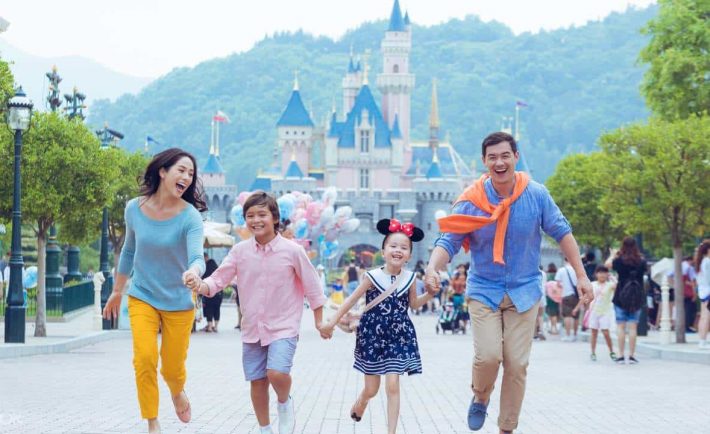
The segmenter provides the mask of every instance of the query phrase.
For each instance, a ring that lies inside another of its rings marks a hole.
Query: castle
[[[427,260],[439,232],[435,217],[436,212],[447,212],[464,187],[472,182],[476,174],[461,158],[448,138],[441,139],[436,82],[432,83],[428,138],[418,140],[411,138],[411,97],[415,84],[415,77],[410,66],[412,30],[408,13],[402,14],[399,1],[395,0],[387,29],[381,44],[383,71],[377,74],[375,83],[382,97],[379,105],[372,92],[367,62],[356,61],[351,53],[342,85],[342,106],[341,115],[334,109],[329,120],[317,125],[305,107],[296,78],[286,106],[276,124],[277,139],[271,167],[258,173],[249,191],[263,190],[279,196],[292,191],[300,191],[318,198],[326,187],[335,186],[339,192],[335,206],[350,206],[361,223],[358,231],[338,237],[339,253],[328,265],[336,265],[348,250],[376,252],[380,250],[382,237],[375,229],[376,222],[383,218],[395,218],[413,223],[424,230],[426,238],[414,246],[412,261]],[[214,220],[228,221],[229,212],[237,195],[236,187],[225,184],[224,172],[219,161],[219,148],[213,148],[201,174]],[[468,257],[461,257],[459,262],[466,262]]]

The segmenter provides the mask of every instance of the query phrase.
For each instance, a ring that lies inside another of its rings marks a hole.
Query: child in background
[[[316,328],[320,330],[322,319],[322,307],[326,300],[318,276],[303,247],[279,235],[279,208],[275,199],[261,190],[251,194],[242,207],[247,226],[254,236],[235,245],[216,271],[204,281],[199,280],[190,288],[209,298],[228,285],[236,276],[243,316],[242,327],[242,360],[245,377],[251,384],[251,400],[262,434],[273,434],[269,417],[269,384],[273,387],[278,397],[279,434],[292,434],[295,430],[295,412],[293,400],[290,394],[292,381],[290,374],[298,339],[305,295],[313,312]]]
[[[420,241],[424,236],[423,231],[409,223],[401,224],[395,219],[382,219],[377,224],[378,231],[385,235],[382,245],[385,266],[368,271],[356,289],[340,308],[334,317],[322,326],[321,333],[326,338],[331,337],[335,325],[356,303],[364,294],[371,309],[363,312],[357,332],[354,368],[365,374],[365,386],[351,409],[351,418],[357,422],[361,420],[369,400],[377,395],[382,375],[386,380],[388,434],[395,434],[400,410],[399,376],[405,373],[410,375],[422,373],[421,362],[415,329],[408,315],[408,308],[418,309],[434,296],[436,292],[417,295],[414,273],[403,268],[411,256],[413,242]],[[377,298],[382,294],[388,295],[377,304]],[[386,294],[395,284],[394,291]]]
[[[614,314],[612,300],[616,285],[616,283],[610,280],[609,269],[602,265],[598,265],[595,270],[596,281],[592,282],[594,294],[594,298],[589,307],[589,324],[588,326],[591,330],[591,351],[590,360],[596,361],[596,347],[599,330],[601,330],[606,342],[612,362],[616,360],[616,355],[613,350],[613,346],[609,330],[613,324]]]
[[[337,278],[334,284],[331,285],[332,289],[331,293],[330,298],[333,303],[338,305],[342,305],[344,301],[344,287],[342,278]]]

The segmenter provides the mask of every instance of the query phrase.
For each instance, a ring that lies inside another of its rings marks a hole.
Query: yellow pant
[[[158,417],[159,397],[157,378],[158,352],[157,338],[159,327],[162,335],[160,352],[161,362],[161,373],[173,396],[179,394],[183,389],[186,379],[185,364],[191,331],[194,319],[194,310],[180,311],[162,311],[134,297],[128,297],[128,309],[133,339],[134,365],[138,397],[142,418],[150,419]]]

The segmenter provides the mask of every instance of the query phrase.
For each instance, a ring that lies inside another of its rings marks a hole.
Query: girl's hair
[[[634,238],[628,236],[623,239],[621,248],[618,254],[622,261],[623,262],[630,265],[636,265],[640,264],[643,260],[643,256],[641,254],[636,242]]]
[[[694,263],[695,268],[697,272],[700,272],[701,263],[703,259],[707,254],[710,249],[710,239],[705,239],[698,247],[695,254]]]
[[[243,216],[246,221],[246,216],[249,209],[254,206],[265,206],[271,212],[274,222],[274,230],[276,233],[280,232],[285,228],[281,224],[278,203],[274,197],[261,190],[257,190],[248,197],[243,206]]]
[[[557,266],[553,263],[549,263],[547,268],[547,272],[550,273],[556,273],[557,271]]]
[[[198,171],[196,161],[193,155],[179,148],[170,148],[155,155],[146,168],[144,174],[138,177],[138,181],[140,185],[140,196],[151,196],[157,192],[161,182],[160,169],[164,169],[167,171],[183,157],[187,157],[192,161],[194,169],[192,182],[182,195],[182,199],[194,206],[200,212],[207,211],[207,206],[203,196],[203,191],[201,181],[198,175]]]
[[[609,269],[605,266],[600,264],[601,265],[597,265],[595,269],[595,274],[601,272],[605,273],[609,273]]]

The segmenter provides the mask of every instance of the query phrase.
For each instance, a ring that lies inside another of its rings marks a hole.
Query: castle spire
[[[439,112],[438,107],[437,84],[436,79],[432,79],[432,87],[431,108],[430,112],[429,125],[430,129],[439,129],[440,125]]]
[[[298,70],[294,70],[294,84],[293,89],[294,91],[298,91],[299,89],[298,74]]]
[[[392,11],[389,24],[388,31],[397,32],[405,32],[406,30],[405,22],[404,22],[398,0],[395,0]]]

